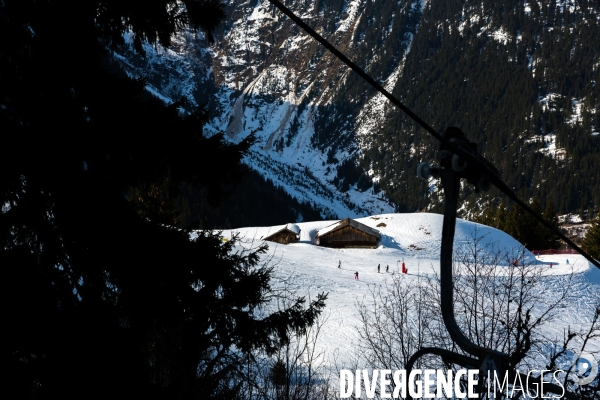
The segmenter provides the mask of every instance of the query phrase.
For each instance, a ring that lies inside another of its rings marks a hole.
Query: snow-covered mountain
[[[360,113],[353,117],[337,103],[337,96],[350,82],[348,69],[266,1],[230,1],[227,6],[228,19],[217,36],[216,44],[211,47],[200,32],[177,37],[171,50],[146,45],[146,60],[129,51],[117,52],[116,57],[130,75],[147,77],[148,90],[168,102],[184,97],[191,109],[207,102],[214,115],[205,131],[208,135],[224,131],[233,142],[254,132],[259,141],[245,160],[250,166],[271,179],[301,201],[310,201],[326,215],[354,216],[393,211],[394,207],[371,182],[378,180],[373,171],[364,172],[353,165],[349,168],[351,177],[339,177],[338,169],[346,159],[353,162],[369,139],[370,128],[382,122],[385,103],[380,97],[358,93],[355,99],[359,104]],[[358,28],[369,2],[360,1],[340,2],[336,10],[318,2],[296,2],[290,7],[312,25],[326,27],[318,30],[340,48],[350,52],[365,41],[365,33]],[[400,21],[404,16],[419,14],[424,4],[417,2],[404,4],[398,3],[397,10],[388,15],[389,27],[382,40],[394,35],[399,45],[392,56],[398,65],[381,72],[386,75],[386,86],[392,88],[402,70],[402,59],[410,46],[412,35]],[[412,31],[416,30],[418,18],[413,18]],[[353,182],[340,191],[344,180]]]
[[[578,212],[600,203],[597,195],[600,148],[596,126],[598,103],[596,84],[600,52],[587,38],[600,31],[598,5],[558,0],[549,5],[517,1],[492,2],[485,0],[448,3],[425,0],[297,0],[285,2],[295,13],[439,130],[452,125],[461,126],[470,139],[480,142],[479,150],[496,164],[509,184],[524,197],[551,198],[562,212]],[[423,160],[434,161],[437,143],[417,129],[403,115],[266,0],[229,1],[225,1],[227,18],[215,36],[215,44],[210,44],[202,34],[191,32],[176,38],[171,49],[146,45],[146,60],[125,48],[114,55],[131,75],[147,77],[148,90],[168,102],[186,97],[189,110],[207,103],[213,116],[204,133],[224,132],[235,142],[254,132],[258,140],[245,162],[302,201],[309,201],[322,210],[322,215],[359,216],[383,212],[434,209],[439,204],[436,188],[416,179],[416,165]],[[590,188],[573,177],[580,156],[588,159],[586,170],[593,184]],[[495,192],[483,202],[468,197],[463,214],[478,213],[480,205],[499,199]],[[561,63],[556,54],[561,42],[571,45],[570,60]],[[548,175],[558,176],[559,190],[547,187]],[[574,74],[567,71],[571,62],[579,68]],[[566,196],[567,191],[580,193],[577,199]],[[574,144],[572,139],[584,137],[582,144]]]

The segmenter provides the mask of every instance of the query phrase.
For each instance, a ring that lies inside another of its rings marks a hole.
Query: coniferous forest
[[[595,3],[586,1],[576,2],[574,7],[553,2],[491,1],[484,0],[475,2],[431,2],[425,7],[401,76],[394,88],[394,94],[441,133],[448,126],[459,126],[471,141],[478,142],[478,151],[498,168],[504,180],[524,200],[538,199],[543,209],[550,205],[559,213],[573,212],[592,219],[600,202],[600,124],[598,82],[600,45],[597,39],[600,30]],[[428,188],[413,175],[418,163],[424,159],[435,163],[436,141],[398,110],[390,109],[384,126],[362,161],[365,169],[373,168],[384,177],[379,181],[388,196],[404,211],[425,209],[440,211],[436,197],[429,198],[423,194]],[[487,197],[465,195],[469,215],[480,215],[489,207],[496,208],[503,199],[495,189]],[[552,140],[559,153],[544,151]],[[411,146],[416,153],[415,157],[406,155]]]
[[[188,26],[210,32],[225,16],[219,1],[47,1],[0,1],[0,202],[0,262],[3,272],[2,308],[4,335],[2,351],[5,391],[11,398],[205,398],[235,398],[242,365],[256,352],[271,353],[285,343],[292,332],[300,332],[313,322],[324,305],[324,295],[308,303],[301,297],[270,313],[265,310],[273,268],[261,260],[264,245],[246,252],[234,251],[235,241],[222,242],[218,234],[206,230],[190,240],[190,232],[164,224],[178,214],[174,199],[185,188],[200,188],[207,203],[218,205],[245,175],[240,160],[253,139],[234,145],[225,143],[220,135],[204,138],[202,131],[206,116],[202,109],[184,118],[177,103],[169,106],[147,94],[144,82],[127,77],[112,63],[111,48],[121,43],[124,31],[132,31],[139,51],[142,40],[168,46],[173,35]],[[169,193],[169,197],[156,196],[153,187]],[[217,170],[211,167],[217,159],[223,166]]]

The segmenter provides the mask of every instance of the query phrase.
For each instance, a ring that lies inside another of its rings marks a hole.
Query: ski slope
[[[239,235],[241,245],[250,249],[266,242],[269,246],[270,263],[275,265],[275,280],[272,286],[285,285],[296,290],[298,295],[311,298],[322,292],[328,292],[326,314],[327,318],[319,337],[319,345],[324,351],[332,368],[350,368],[358,359],[357,348],[359,319],[356,304],[364,299],[369,299],[372,288],[392,283],[394,275],[400,273],[402,259],[408,269],[407,284],[439,272],[439,260],[443,215],[428,213],[385,214],[355,219],[360,222],[377,230],[382,234],[381,245],[375,249],[336,249],[320,247],[314,244],[317,231],[337,221],[322,221],[297,223],[301,230],[300,241],[294,244],[284,245],[260,240],[284,226],[242,228],[222,232],[223,237],[230,238],[234,235]],[[600,304],[600,271],[578,255],[549,255],[538,258],[526,250],[521,257],[529,267],[542,270],[549,295],[560,292],[561,276],[574,273],[574,289],[578,294],[572,302],[566,306],[558,321],[547,327],[548,337],[563,338],[563,329],[585,327],[591,320],[595,304]],[[505,254],[506,264],[501,266],[508,271],[511,267],[510,262],[524,247],[513,238],[500,230],[483,225],[459,219],[456,226],[455,241],[455,253],[469,244],[475,236],[480,240],[479,245]],[[589,343],[587,350],[600,350],[600,343]],[[354,272],[359,272],[359,281],[354,279]],[[377,265],[381,265],[381,273],[377,272]]]

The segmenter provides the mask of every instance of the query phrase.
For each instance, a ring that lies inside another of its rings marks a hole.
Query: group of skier
[[[377,272],[380,273],[380,264],[378,264],[377,268]],[[386,272],[389,272],[389,265],[386,265]]]
[[[402,262],[402,273],[408,273],[408,271],[405,267],[404,262]],[[358,271],[355,271],[354,275],[354,279],[357,280],[359,280],[359,275]],[[378,264],[377,268],[377,272],[380,273],[381,265],[382,264]],[[341,260],[339,260],[338,265],[338,269],[341,269],[341,264],[342,266]],[[389,265],[386,265],[385,272],[388,273],[389,271]]]

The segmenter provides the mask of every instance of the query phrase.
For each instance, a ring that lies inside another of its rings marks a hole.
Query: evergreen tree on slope
[[[9,0],[0,2],[0,186],[0,263],[3,273],[3,326],[7,328],[2,348],[6,392],[17,398],[84,398],[90,396],[140,398],[233,398],[241,354],[258,349],[272,351],[287,339],[290,330],[303,330],[322,310],[324,297],[308,305],[300,298],[290,308],[271,314],[259,313],[269,294],[272,270],[261,262],[264,246],[248,252],[237,252],[235,241],[222,243],[217,235],[205,231],[192,241],[188,232],[169,228],[152,215],[137,213],[125,196],[133,187],[150,187],[167,179],[173,192],[183,183],[206,185],[211,202],[219,202],[242,176],[241,158],[252,142],[251,138],[236,145],[226,144],[220,135],[205,139],[201,129],[208,116],[201,110],[186,118],[180,115],[177,104],[168,106],[146,94],[144,82],[127,78],[111,63],[110,48],[121,43],[123,32],[132,32],[136,49],[142,53],[142,41],[168,46],[172,37],[190,25],[209,34],[223,17],[221,2],[213,0],[87,1]]]
[[[586,233],[583,244],[583,249],[589,253],[593,257],[600,260],[600,214],[598,214],[595,219],[594,219],[590,228]]]

